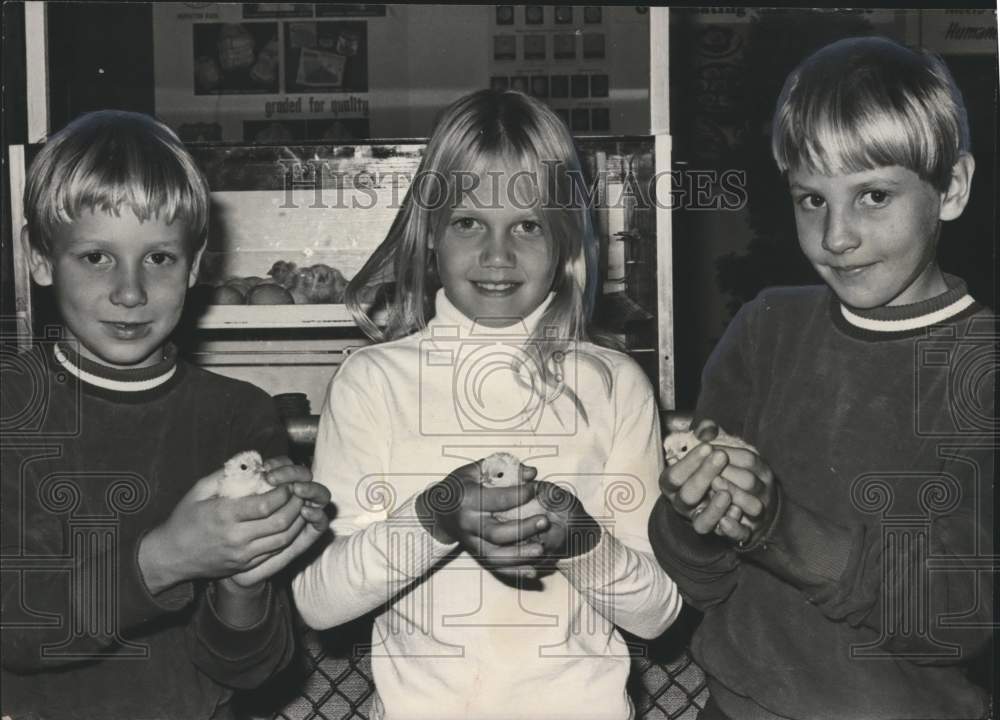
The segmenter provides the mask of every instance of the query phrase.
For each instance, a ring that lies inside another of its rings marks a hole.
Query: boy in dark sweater
[[[711,698],[700,719],[886,720],[987,717],[988,693],[968,679],[962,665],[988,648],[992,631],[992,514],[996,420],[994,396],[996,326],[992,313],[968,295],[963,280],[942,273],[934,257],[941,223],[961,215],[968,199],[974,168],[962,98],[942,61],[883,39],[861,38],[840,41],[812,55],[790,75],[777,105],[772,140],[776,161],[789,179],[801,248],[827,286],[767,290],[737,314],[705,367],[694,427],[703,442],[662,474],[662,496],[649,520],[652,546],[688,602],[705,612],[691,650],[708,675]],[[725,446],[720,427],[752,445],[755,450]],[[688,430],[680,418],[670,429]]]
[[[15,718],[190,719],[227,717],[233,689],[257,686],[287,663],[294,647],[288,594],[270,579],[310,545],[325,529],[328,492],[284,457],[286,442],[269,396],[253,386],[208,373],[179,359],[169,337],[179,320],[187,288],[194,283],[207,234],[209,194],[205,180],[172,130],[142,114],[104,111],[83,116],[52,137],[32,164],[26,183],[24,244],[30,251],[32,278],[41,286],[51,285],[63,325],[22,355],[5,355],[2,396],[2,715]],[[224,462],[246,449],[262,453],[269,491],[243,498],[216,497]]]

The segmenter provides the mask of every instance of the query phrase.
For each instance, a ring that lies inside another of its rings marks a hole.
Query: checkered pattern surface
[[[303,630],[299,657],[296,663],[273,682],[255,693],[241,696],[237,710],[241,718],[257,720],[369,720],[374,691],[370,659],[366,645],[370,640],[371,619],[364,619],[325,633]],[[635,653],[628,689],[637,710],[637,717],[646,720],[694,720],[708,698],[704,674],[686,650],[691,624],[684,616],[664,637],[650,644],[629,637]]]

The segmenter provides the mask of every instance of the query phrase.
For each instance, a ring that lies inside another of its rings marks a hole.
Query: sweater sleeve
[[[602,616],[631,633],[646,638],[658,637],[679,615],[682,603],[676,584],[657,562],[650,545],[647,520],[659,495],[658,482],[663,463],[660,447],[660,425],[652,387],[640,368],[629,358],[619,368],[612,386],[614,422],[613,437],[602,480],[604,508],[586,508],[603,527],[602,537],[594,548],[585,554],[560,561],[557,566]]]
[[[655,506],[649,521],[649,535],[658,561],[676,581],[685,600],[698,609],[704,610],[723,601],[730,595],[738,579],[739,560],[730,543],[714,534],[702,535],[696,533],[690,523],[678,515],[664,497]],[[752,362],[754,357],[753,327],[761,299],[743,306],[731,322],[710,356],[703,371],[700,392],[695,417],[711,419],[733,435],[743,436],[753,390]]]
[[[332,379],[320,418],[313,467],[313,479],[329,487],[337,513],[332,523],[333,538],[320,555],[294,578],[292,585],[295,602],[304,620],[311,628],[322,629],[345,623],[387,603],[456,548],[457,544],[440,544],[424,528],[415,510],[415,497],[397,499],[391,479],[387,474],[390,442],[387,404],[379,398],[388,381],[376,364],[363,352],[352,355]]]
[[[193,663],[204,673],[218,682],[233,688],[246,689],[256,687],[285,666],[291,659],[295,645],[286,581],[281,574],[268,580],[266,609],[262,617],[253,626],[236,628],[229,625],[216,613],[211,583],[203,585],[188,631],[188,651]],[[255,388],[249,388],[245,397],[231,399],[231,416],[227,457],[248,449],[258,450],[265,459],[287,453],[287,438],[271,397]]]

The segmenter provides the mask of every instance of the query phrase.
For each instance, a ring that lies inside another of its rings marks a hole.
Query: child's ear
[[[31,276],[36,284],[40,286],[49,286],[53,284],[53,278],[52,265],[49,258],[29,241],[29,231],[27,226],[22,228],[20,239],[22,244],[22,249],[26,251],[28,255]]]
[[[943,221],[953,220],[961,215],[968,201],[971,190],[972,180],[975,168],[975,161],[969,153],[963,153],[958,159],[953,167],[949,187],[942,195],[941,205],[938,218]]]
[[[196,284],[200,267],[200,263],[207,244],[205,242],[198,250],[193,258],[189,272],[188,287],[191,288]]]

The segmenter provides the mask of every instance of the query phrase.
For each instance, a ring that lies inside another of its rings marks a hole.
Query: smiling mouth
[[[511,294],[519,287],[520,283],[510,282],[495,282],[473,281],[473,285],[482,293],[488,295],[502,296]]]
[[[859,276],[866,270],[874,266],[875,263],[869,263],[869,264],[845,266],[840,267],[836,266],[830,266],[833,271],[839,276],[847,278],[851,278]]]
[[[113,335],[121,339],[133,339],[145,335],[151,326],[151,322],[124,322],[104,321],[103,323]]]

